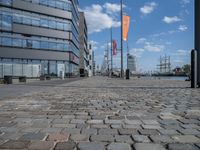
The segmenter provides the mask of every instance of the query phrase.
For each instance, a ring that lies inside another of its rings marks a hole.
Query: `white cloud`
[[[176,55],[181,56],[187,56],[191,53],[190,52],[186,50],[180,50],[182,49],[178,50],[177,51]]]
[[[130,50],[130,54],[136,56],[137,58],[141,57],[145,50],[142,48],[134,48]]]
[[[181,0],[181,3],[186,4],[190,3],[192,1],[190,0]]]
[[[192,1],[190,0],[181,0],[180,3],[182,7],[186,7],[184,6],[188,4]]]
[[[154,2],[150,2],[152,3],[147,3],[142,7],[140,8],[140,12],[144,14],[145,15],[152,13],[154,11],[158,4]]]
[[[112,3],[106,3],[102,6],[107,10],[105,11],[109,14],[111,14],[115,13],[120,12],[121,8],[122,7],[118,4]],[[125,7],[125,6],[124,5],[124,7]]]
[[[146,50],[152,52],[159,52],[163,50],[164,50],[165,46],[164,45],[160,45],[148,42],[146,42],[144,48]]]
[[[136,43],[137,44],[144,44],[146,42],[146,38],[141,38],[137,40]]]
[[[180,25],[178,29],[181,31],[183,31],[183,32],[187,30],[189,28],[185,25]]]
[[[120,21],[117,21],[113,19],[113,17],[106,12],[105,11],[103,6],[96,4],[94,4],[89,7],[87,7],[84,9],[83,10],[85,13],[86,18],[88,26],[89,33],[100,32],[105,29],[107,29],[113,27],[119,27],[121,25]],[[112,8],[112,12],[114,13],[113,11],[117,11],[113,8]],[[110,10],[111,12],[111,9]]]
[[[178,18],[180,17],[175,16],[171,17],[165,16],[163,19],[164,22],[168,24],[169,24],[181,21],[183,19]]]
[[[150,42],[145,38],[141,38],[137,40],[136,43],[137,44],[142,44],[143,46],[143,48],[141,49],[151,52],[159,52],[164,50],[165,46],[164,45],[156,44],[152,42]],[[137,48],[136,50],[138,50]],[[140,48],[139,50],[141,50]]]

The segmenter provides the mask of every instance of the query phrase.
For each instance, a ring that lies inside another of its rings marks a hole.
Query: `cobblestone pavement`
[[[6,98],[0,101],[0,149],[20,149],[43,150],[53,149],[58,150],[130,150],[196,150],[200,149],[200,89],[189,89],[189,82],[181,81],[154,80],[144,79],[132,79],[128,81],[119,79],[112,79],[101,77],[95,77],[60,85],[49,89],[42,92],[26,94],[23,96]]]

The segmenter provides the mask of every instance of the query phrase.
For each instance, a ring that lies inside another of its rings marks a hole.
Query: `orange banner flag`
[[[127,41],[128,37],[129,28],[130,24],[130,16],[128,16],[124,15],[123,18],[123,40],[126,41]]]

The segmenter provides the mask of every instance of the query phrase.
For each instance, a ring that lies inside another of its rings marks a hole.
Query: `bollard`
[[[191,53],[191,88],[197,88],[197,50],[192,50]]]
[[[126,71],[126,78],[127,80],[130,79],[130,70],[128,68]]]

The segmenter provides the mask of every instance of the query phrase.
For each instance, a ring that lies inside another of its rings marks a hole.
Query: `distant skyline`
[[[124,0],[124,13],[131,17],[131,21],[128,44],[130,53],[137,57],[137,69],[144,71],[156,70],[156,65],[159,64],[159,60],[160,56],[164,56],[165,54],[171,56],[172,69],[177,66],[181,66],[185,64],[190,63],[190,52],[194,45],[194,0],[169,0],[165,1],[155,0]],[[110,43],[110,28],[113,27],[113,39],[117,40],[118,48],[120,48],[120,0],[89,0],[85,1],[83,0],[79,0],[80,6],[80,10],[84,11],[85,13],[89,31],[89,39],[91,42],[95,51],[95,59],[97,65],[101,65],[103,60],[104,52],[107,47],[109,41]],[[118,55],[114,57],[114,67],[120,67],[120,52],[118,52]],[[124,42],[124,65],[126,69],[126,63],[127,43]]]

